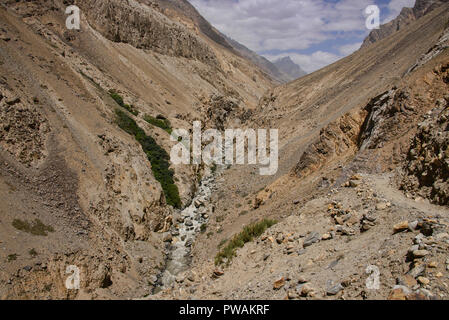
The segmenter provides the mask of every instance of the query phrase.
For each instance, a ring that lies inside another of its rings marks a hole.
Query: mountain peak
[[[275,61],[279,62],[283,62],[294,63],[292,59],[291,60],[290,56],[286,56],[281,58],[280,58]]]
[[[290,80],[294,80],[303,76],[307,74],[301,67],[292,60],[290,56],[287,56],[280,58],[273,62],[276,67],[283,73],[287,75],[290,79]]]

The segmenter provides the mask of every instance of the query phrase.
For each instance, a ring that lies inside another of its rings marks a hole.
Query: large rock
[[[321,235],[317,232],[311,232],[306,238],[304,241],[303,246],[305,248],[310,246],[314,244],[319,242],[321,239]]]

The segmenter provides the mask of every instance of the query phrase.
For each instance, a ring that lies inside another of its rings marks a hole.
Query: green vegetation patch
[[[123,99],[115,90],[111,89],[109,92],[110,97],[120,106],[125,109],[129,112],[135,116],[136,116],[140,113],[131,105],[125,104]]]
[[[18,255],[16,254],[10,254],[9,256],[8,254],[7,261],[9,262],[17,260]]]
[[[30,256],[34,258],[35,257],[38,255],[38,252],[33,248],[28,251],[28,252]]]
[[[25,221],[18,219],[13,219],[15,220],[11,223],[16,229],[38,236],[47,236],[49,231],[50,232],[54,232],[55,231],[53,227],[45,225],[43,222],[38,219],[35,219],[35,221],[31,223],[27,221]]]
[[[162,129],[168,133],[171,134],[173,131],[170,124],[169,120],[161,116],[157,116],[156,118],[148,115],[145,115],[144,118],[145,121],[154,126],[158,127]]]
[[[134,120],[123,111],[117,108],[116,110],[117,123],[121,129],[134,136],[136,140],[140,143],[151,164],[152,170],[156,180],[160,182],[166,198],[167,204],[168,204],[176,208],[181,208],[182,203],[179,195],[179,191],[174,181],[174,172],[169,168],[170,164],[169,162],[170,158],[167,152],[161,147],[160,147],[152,137],[146,135],[143,129],[140,128]]]
[[[227,245],[222,249],[218,252],[215,258],[215,265],[221,265],[226,261],[228,265],[232,259],[236,254],[236,250],[243,247],[247,243],[252,241],[256,238],[263,234],[267,229],[271,227],[278,222],[274,220],[265,219],[260,222],[245,227],[242,232],[233,237]]]

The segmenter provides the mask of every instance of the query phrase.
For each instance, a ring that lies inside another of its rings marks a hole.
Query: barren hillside
[[[0,296],[4,298],[76,298],[64,286],[66,265],[80,265],[84,289],[76,297],[106,298],[110,297],[139,298],[150,294],[165,263],[164,233],[173,223],[174,206],[186,206],[191,200],[201,168],[186,167],[168,168],[167,155],[173,142],[161,123],[171,128],[190,128],[193,120],[202,120],[205,125],[224,125],[228,119],[237,120],[256,107],[260,98],[271,85],[271,81],[259,69],[230,50],[211,40],[207,34],[170,15],[165,15],[157,1],[72,1],[82,9],[81,31],[67,30],[65,26],[66,1],[15,1],[2,1],[0,9],[0,135],[1,161],[0,190],[1,194],[0,239]],[[225,105],[233,106],[217,116],[213,108],[221,109]],[[142,130],[147,137],[143,139],[138,130]]]
[[[449,4],[444,1],[418,1],[417,8],[426,7],[401,29],[368,38],[370,45],[335,63],[290,83],[276,87],[266,70],[260,68],[217,31],[186,0],[2,0],[0,6],[0,299],[420,299],[448,299],[449,193],[448,113],[449,103]],[[260,176],[256,166],[171,165],[169,158],[173,128],[191,129],[194,120],[200,120],[205,128],[279,128],[279,172],[273,176]],[[81,8],[81,30],[67,30],[65,8],[72,3]],[[67,289],[67,266],[80,268],[80,290]],[[380,277],[379,289],[366,288],[366,279],[377,270]]]

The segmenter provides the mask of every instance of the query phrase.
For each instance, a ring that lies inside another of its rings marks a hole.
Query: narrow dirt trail
[[[407,197],[403,192],[393,185],[392,179],[391,175],[377,175],[370,177],[369,184],[373,190],[384,197],[388,201],[402,209],[417,210],[432,216],[436,216],[439,215],[444,218],[449,219],[449,208],[432,204],[426,199],[416,200]]]

